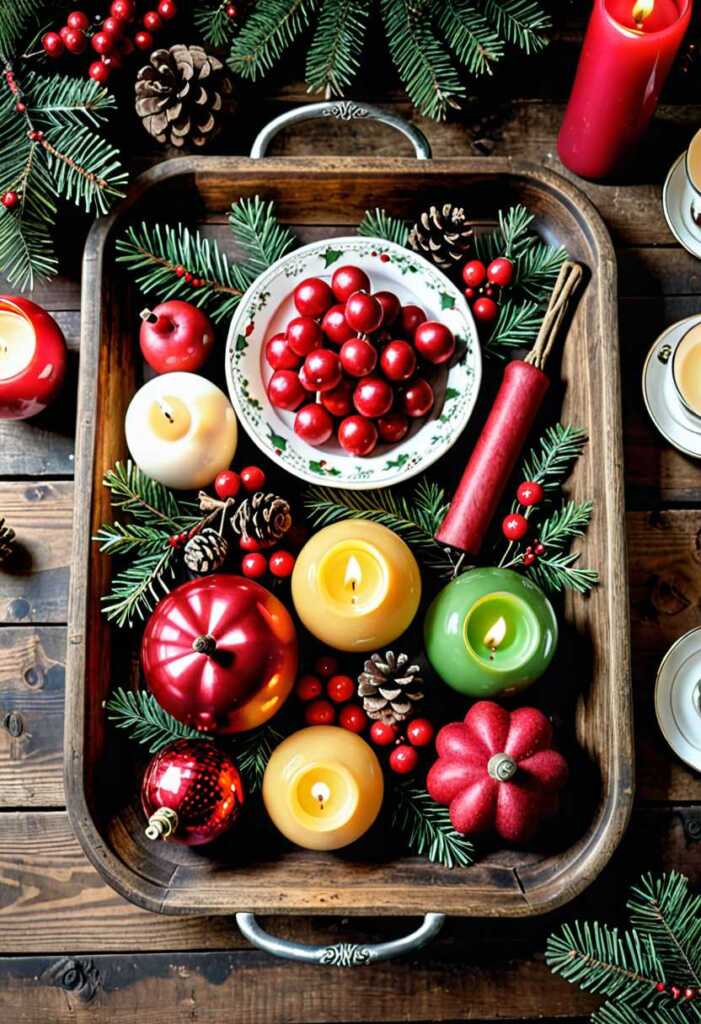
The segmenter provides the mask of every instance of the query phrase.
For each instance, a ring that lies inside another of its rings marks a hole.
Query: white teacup
[[[688,211],[699,236],[701,237],[701,128],[693,137],[686,152],[684,161],[686,176],[682,205],[682,209]]]

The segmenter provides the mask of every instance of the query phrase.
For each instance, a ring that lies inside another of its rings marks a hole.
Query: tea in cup
[[[674,351],[672,359],[672,377],[679,397],[686,410],[696,417],[701,418],[701,323],[697,323],[688,330],[680,339]]]
[[[686,180],[684,203],[686,207],[690,212],[691,217],[696,226],[701,230],[701,128],[694,136],[687,150],[685,158]]]

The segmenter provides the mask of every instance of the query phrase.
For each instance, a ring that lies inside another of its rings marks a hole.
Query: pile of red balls
[[[411,304],[402,306],[397,296],[388,290],[372,293],[369,275],[353,264],[337,268],[330,285],[318,277],[306,279],[295,288],[293,298],[298,315],[288,322],[286,330],[269,338],[265,346],[265,360],[274,371],[267,387],[269,400],[277,409],[297,411],[293,428],[298,436],[313,446],[323,445],[335,434],[342,449],[354,456],[370,456],[379,441],[395,445],[407,435],[412,420],[426,416],[434,405],[434,391],[426,376],[431,367],[447,363],[455,351],[455,337],[441,322],[429,321],[423,309]]]

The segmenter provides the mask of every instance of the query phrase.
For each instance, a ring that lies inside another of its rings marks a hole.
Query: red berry
[[[295,689],[296,696],[302,701],[306,702],[317,699],[321,695],[323,687],[321,681],[317,676],[310,674],[305,674],[300,677],[296,684]]]
[[[418,353],[429,362],[436,365],[445,364],[452,356],[456,347],[455,339],[451,331],[444,325],[436,321],[426,321],[417,328],[414,337],[414,344]]]
[[[2,194],[0,201],[5,208],[10,209],[14,208],[19,203],[19,194],[15,191],[9,190]]]
[[[264,545],[257,538],[250,536],[242,537],[239,540],[239,546],[241,550],[251,552],[260,551]]]
[[[527,507],[537,505],[543,500],[544,494],[544,489],[540,483],[532,481],[524,481],[518,485],[516,493],[517,499],[520,504]]]
[[[417,752],[413,747],[406,744],[400,744],[393,749],[389,757],[389,765],[392,771],[398,774],[408,774],[414,771],[418,764],[419,757]]]
[[[225,8],[225,12],[229,18],[235,19],[238,15],[238,10],[235,4],[231,3],[228,3]]]
[[[272,575],[279,578],[287,578],[292,574],[295,563],[295,556],[289,552],[283,550],[279,550],[269,557],[269,569]]]
[[[428,319],[425,313],[420,307],[410,304],[401,308],[399,320],[400,333],[409,340],[413,340],[416,329]]]
[[[173,0],[160,0],[158,7],[158,11],[162,18],[169,21],[177,15],[177,8]]]
[[[326,691],[329,698],[335,703],[344,703],[352,699],[355,694],[355,682],[350,676],[341,674],[331,676],[326,685]]]
[[[301,385],[306,392],[313,393],[315,389],[311,381],[307,377],[305,369],[303,365],[298,372],[298,377]]]
[[[380,360],[380,365],[383,373],[390,381],[404,381],[409,379],[416,370],[416,356],[414,350],[410,344],[403,340],[391,340],[383,350]]]
[[[300,356],[293,352],[284,333],[279,333],[272,336],[267,342],[265,348],[265,357],[268,364],[274,369],[285,369],[292,370],[298,368],[301,358]]]
[[[470,287],[464,289],[464,294],[468,300],[472,300],[475,296],[476,292],[474,288]]]
[[[664,992],[666,989],[666,984],[663,982],[658,982],[655,987],[658,992]]]
[[[502,523],[502,531],[505,537],[511,541],[517,541],[524,537],[528,531],[528,521],[524,516],[518,513],[511,513],[505,517]]]
[[[308,704],[305,710],[305,720],[308,725],[332,725],[335,720],[335,710],[332,704],[328,700],[320,699]]]
[[[331,288],[338,302],[345,303],[355,291],[364,291],[369,292],[371,286],[369,278],[360,268],[350,265],[344,265],[334,272],[331,283]]]
[[[432,723],[427,719],[418,718],[410,722],[406,729],[406,734],[407,738],[412,745],[416,747],[420,747],[425,746],[430,743],[433,738],[434,730]]]
[[[337,386],[340,382],[342,373],[341,362],[338,355],[329,349],[319,348],[309,353],[306,358],[304,364],[305,379],[309,381],[315,391],[325,392]]]
[[[391,408],[394,400],[394,393],[389,383],[381,378],[369,376],[363,379],[357,384],[353,394],[353,402],[356,409],[361,415],[372,418],[376,418],[387,414]]]
[[[374,721],[370,729],[370,736],[373,742],[379,746],[387,746],[395,742],[398,735],[398,731],[395,725],[381,721]]]
[[[347,378],[343,378],[336,387],[328,391],[323,392],[321,396],[321,402],[331,415],[339,418],[349,415],[353,410],[352,396],[354,388],[354,383]]]
[[[418,418],[427,414],[433,406],[434,398],[433,391],[430,384],[424,378],[415,378],[404,391],[402,398],[403,408],[407,415],[412,418]]]
[[[64,53],[64,42],[60,35],[56,32],[51,31],[44,34],[41,39],[41,45],[45,52],[52,58],[58,58]]]
[[[501,287],[507,287],[512,283],[514,275],[514,265],[512,261],[505,257],[498,257],[491,262],[487,269],[487,276],[490,282]]]
[[[493,299],[486,297],[479,297],[474,303],[472,307],[472,311],[476,319],[484,323],[491,323],[498,317],[498,307],[496,303]]]
[[[97,53],[109,55],[114,50],[114,37],[107,32],[101,31],[96,33],[92,36],[91,43],[92,47]]]
[[[381,440],[388,443],[396,443],[402,440],[406,435],[409,429],[409,422],[405,414],[401,412],[391,412],[387,416],[381,417],[377,420],[377,428]]]
[[[389,291],[379,291],[374,293],[374,297],[381,305],[383,312],[381,323],[381,327],[387,328],[392,326],[396,321],[400,311],[401,307],[400,301],[396,295]]]
[[[490,286],[488,286],[483,289],[484,294],[489,298],[493,298],[493,297],[495,293],[495,289]]]
[[[338,345],[342,345],[346,341],[354,336],[355,332],[349,327],[345,319],[344,310],[344,305],[337,304],[328,309],[323,318],[321,326],[323,331],[331,342]]]
[[[133,42],[136,47],[141,50],[147,50],[153,48],[153,36],[148,31],[139,31],[134,35]]]
[[[675,985],[671,985],[669,990],[670,994],[675,1001],[679,1000],[682,994],[681,989]]]
[[[356,291],[347,300],[345,308],[345,317],[349,326],[360,333],[371,333],[379,328],[383,315],[383,309],[379,301],[374,297],[363,291]]]
[[[218,497],[222,500],[236,497],[241,487],[241,481],[239,475],[235,472],[231,470],[224,470],[217,475],[214,482],[214,488]]]
[[[65,34],[64,39],[64,43],[67,50],[72,54],[77,55],[81,53],[85,50],[87,43],[87,38],[84,32],[80,30],[69,29]]]
[[[135,5],[133,0],[113,0],[110,7],[110,12],[114,17],[129,21],[133,20],[135,13]]]
[[[90,20],[87,14],[80,10],[70,12],[66,20],[66,23],[69,28],[83,31],[89,28],[90,24]]]
[[[156,11],[151,10],[146,12],[143,16],[143,24],[146,29],[151,32],[157,32],[162,28],[163,24],[160,14]]]
[[[315,662],[315,670],[324,678],[328,678],[335,674],[338,668],[338,661],[333,655],[327,654],[318,656]]]
[[[263,489],[266,484],[266,476],[263,470],[256,466],[249,466],[244,468],[240,472],[240,479],[245,491],[249,493],[254,493]]]
[[[487,275],[487,271],[484,263],[479,260],[472,260],[465,264],[462,270],[462,277],[466,286],[476,288],[480,286],[485,280]]]
[[[328,284],[319,278],[314,277],[303,280],[294,290],[294,303],[300,315],[312,317],[321,317],[334,304],[334,296]]]
[[[369,455],[376,448],[378,434],[375,426],[372,421],[363,416],[351,415],[342,420],[338,428],[338,441],[345,451],[352,455],[362,457]]]
[[[687,987],[684,991],[684,996],[687,1001],[695,999],[698,994],[698,990],[691,987]]]
[[[531,551],[526,551],[523,556],[522,561],[525,566],[529,566],[533,564],[536,560],[536,555]]]
[[[27,110],[25,102],[19,101],[15,104],[15,108],[18,113],[23,113]]]
[[[323,445],[333,435],[334,423],[330,413],[319,403],[309,403],[301,408],[296,415],[294,423],[294,431],[301,439],[314,446]]]
[[[268,398],[273,406],[290,411],[296,409],[305,398],[305,391],[300,382],[298,375],[292,370],[277,370],[269,380],[267,390]]]
[[[116,39],[121,37],[125,30],[126,24],[123,19],[112,16],[106,18],[102,24],[101,28],[103,32],[106,32]]]
[[[251,578],[260,578],[266,573],[268,565],[267,560],[263,554],[253,552],[245,555],[241,562],[241,571],[244,576]]]
[[[119,45],[121,54],[128,57],[133,53],[135,48],[132,40],[125,36],[119,40]]]
[[[367,717],[364,711],[359,707],[355,705],[348,705],[341,709],[339,714],[338,723],[341,727],[357,734],[362,733],[367,724]]]
[[[537,542],[534,546],[534,553],[538,556],[542,555],[545,551],[545,546],[541,542]]]
[[[88,71],[89,76],[94,80],[101,84],[107,81],[109,77],[110,71],[109,67],[101,61],[92,62]]]
[[[314,349],[320,347],[324,341],[320,325],[312,318],[305,316],[301,316],[290,321],[287,327],[287,336],[288,342],[293,352],[300,356],[306,356]]]
[[[340,358],[343,369],[350,375],[354,377],[362,377],[368,375],[374,370],[377,363],[377,352],[374,346],[366,338],[354,337],[343,343],[340,352]]]

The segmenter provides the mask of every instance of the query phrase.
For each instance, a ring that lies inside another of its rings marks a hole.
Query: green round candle
[[[469,697],[482,698],[515,693],[527,687],[542,675],[552,659],[557,645],[558,631],[557,620],[552,606],[538,586],[515,571],[498,568],[478,568],[467,572],[453,580],[435,598],[427,613],[424,625],[426,653],[433,667],[447,685]]]

